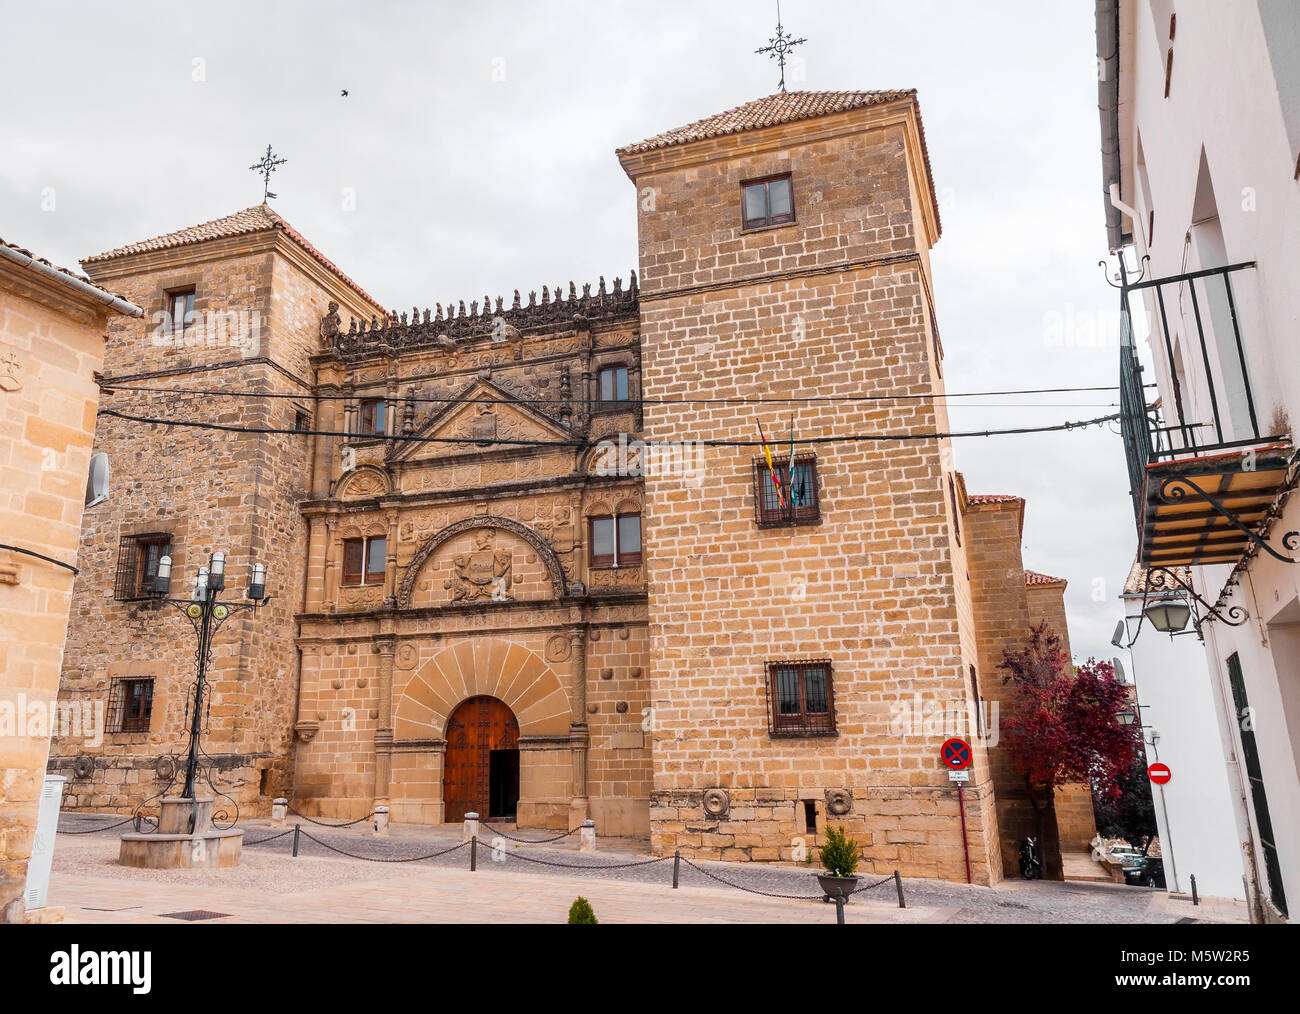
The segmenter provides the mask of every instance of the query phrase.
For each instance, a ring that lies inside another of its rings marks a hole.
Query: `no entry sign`
[[[1157,762],[1152,764],[1148,767],[1148,774],[1150,781],[1156,784],[1161,785],[1168,783],[1172,777],[1171,769],[1164,763]]]
[[[941,748],[941,759],[948,768],[954,770],[963,770],[970,767],[972,756],[970,745],[964,740],[957,738],[951,738],[944,742]]]

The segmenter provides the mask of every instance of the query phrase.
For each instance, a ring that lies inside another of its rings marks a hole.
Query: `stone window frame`
[[[741,233],[749,233],[796,225],[798,220],[796,194],[793,182],[793,172],[786,171],[740,181],[740,191]],[[790,197],[790,210],[788,218],[778,216],[779,220],[774,221],[771,213],[770,192],[770,184],[783,180],[789,181]],[[764,191],[768,213],[762,220],[746,218],[745,205],[745,195],[748,188],[764,186]]]
[[[108,725],[106,731],[112,734],[132,734],[151,732],[156,682],[154,677],[136,676],[112,677],[110,684],[108,702]],[[141,684],[146,692],[142,697],[145,707],[138,709],[145,713],[128,716],[127,711],[131,698],[127,688],[134,684]]]
[[[141,584],[145,577],[141,572],[141,558],[147,547],[153,545],[166,545],[166,551],[158,553],[159,559],[164,555],[172,556],[175,562],[175,536],[172,532],[152,530],[133,534],[121,534],[114,580],[114,600],[120,602],[150,601],[156,596],[152,589]]]
[[[641,566],[645,558],[643,514],[640,510],[623,510],[621,504],[619,509],[602,513],[594,513],[587,516],[587,534],[590,548],[588,564],[591,569],[599,570]],[[638,551],[634,553],[619,554],[619,521],[633,517],[637,518],[638,528]],[[614,553],[599,555],[595,554],[595,525],[597,521],[614,521]]]
[[[387,427],[389,415],[391,408],[390,401],[385,394],[374,396],[366,396],[358,398],[356,416],[353,435],[363,441],[383,440],[387,435]],[[366,406],[376,404],[383,405],[383,423],[382,428],[374,430],[375,421],[372,417],[370,430],[363,429]]]
[[[312,428],[312,416],[310,410],[303,406],[295,403],[291,406],[294,413],[293,422],[293,428],[295,432],[309,432]]]
[[[592,414],[614,413],[632,411],[638,407],[640,396],[636,362],[631,355],[623,354],[597,360],[593,363],[594,371],[591,380],[593,387],[589,398]],[[627,370],[628,398],[624,401],[603,401],[601,389],[601,378],[606,369],[623,368]]]
[[[197,319],[200,313],[197,282],[182,282],[163,286],[161,292],[162,311],[170,325],[166,333],[170,336],[177,335],[177,331],[172,313],[174,300],[180,296],[191,296],[190,307],[184,316],[188,317],[192,315]],[[179,333],[183,334],[195,327],[196,321],[183,319]]]
[[[387,532],[367,535],[359,535],[342,539],[342,551],[340,555],[340,585],[347,588],[370,587],[384,584],[386,577],[388,558],[388,539]],[[357,580],[350,580],[351,575],[357,572],[348,571],[347,562],[348,545],[361,543],[362,547],[361,569]],[[376,573],[370,567],[372,546],[377,541],[384,541],[384,567]]]
[[[822,520],[822,499],[817,458],[813,451],[804,451],[794,454],[795,466],[810,465],[813,502],[795,507],[789,495],[789,454],[782,457],[773,456],[773,464],[781,481],[787,504],[783,509],[778,502],[775,506],[769,506],[770,498],[769,490],[774,493],[765,456],[753,459],[754,484],[753,489],[755,524],[761,528],[773,528],[821,524]]]
[[[838,736],[834,688],[834,670],[832,660],[828,658],[813,659],[769,660],[764,663],[764,679],[769,737],[774,738],[805,738]],[[806,674],[815,670],[825,670],[825,711],[808,711]],[[777,680],[787,673],[794,673],[799,699],[799,712],[790,714],[779,713],[780,693]]]

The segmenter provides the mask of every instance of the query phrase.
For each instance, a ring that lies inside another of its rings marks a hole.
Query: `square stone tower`
[[[149,596],[149,579],[160,555],[173,557],[172,598],[189,596],[197,569],[218,549],[227,552],[226,601],[243,601],[252,561],[268,565],[270,602],[264,609],[232,615],[214,638],[203,746],[218,770],[215,786],[235,800],[245,815],[269,807],[272,795],[290,791],[294,714],[299,665],[294,617],[303,603],[306,533],[297,505],[313,484],[310,435],[315,408],[310,357],[324,347],[321,321],[335,302],[355,318],[383,314],[379,306],[264,203],[217,220],[119,248],[82,261],[88,274],[144,308],[144,318],[110,322],[106,339],[101,407],[132,416],[233,427],[232,431],[160,425],[103,415],[97,421],[93,450],[107,455],[111,471],[110,496],[84,513],[60,693],[62,700],[102,709],[103,740],[54,739],[50,769],[68,775],[65,806],[121,811],[164,792],[188,743],[187,715],[195,673],[196,635],[186,617]],[[233,816],[227,799],[217,806]],[[199,794],[215,794],[205,781]]]
[[[645,479],[652,683],[653,847],[739,859],[797,859],[820,840],[827,823],[845,826],[863,847],[867,869],[963,880],[967,854],[976,883],[1001,875],[991,788],[982,747],[965,793],[966,849],[956,793],[938,759],[946,729],[935,713],[972,704],[973,623],[949,446],[943,438],[813,441],[829,437],[938,433],[947,429],[928,253],[941,230],[916,96],[912,91],[779,93],[619,150],[620,162],[637,188],[645,439],[649,441],[757,441],[761,422],[783,487],[778,496],[757,446],[706,446],[702,468],[686,476],[651,466]],[[792,429],[796,440],[793,484],[787,467]]]

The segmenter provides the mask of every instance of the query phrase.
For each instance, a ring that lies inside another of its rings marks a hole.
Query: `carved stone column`
[[[326,600],[325,578],[326,570],[327,534],[327,524],[325,518],[318,516],[313,516],[308,519],[309,529],[307,567],[307,579],[304,600],[304,609],[309,612],[321,611]]]
[[[397,551],[399,528],[399,512],[395,510],[390,510],[385,513],[388,527],[386,539],[386,565],[384,599],[384,606],[392,607],[396,605],[396,595]]]
[[[393,737],[392,724],[392,688],[396,637],[389,635],[381,635],[374,638],[373,645],[379,656],[379,692],[378,715],[375,737],[376,766],[375,771],[375,805],[387,805],[389,801]]]
[[[323,556],[324,562],[322,611],[334,611],[337,607],[339,571],[341,562],[338,558],[342,551],[341,542],[336,538],[337,526],[337,518],[331,517],[325,521],[326,535],[325,548]]]
[[[569,830],[579,827],[588,817],[589,807],[587,776],[587,758],[590,740],[587,722],[587,698],[586,629],[585,625],[570,631],[570,664],[572,692],[570,743],[572,766],[572,796],[569,814]]]

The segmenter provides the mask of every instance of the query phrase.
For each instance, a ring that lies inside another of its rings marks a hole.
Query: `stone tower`
[[[702,478],[693,484],[653,467],[645,479],[653,713],[653,848],[757,859],[798,858],[828,823],[845,825],[863,846],[868,867],[953,879],[965,874],[957,798],[938,759],[944,729],[923,727],[920,710],[970,706],[973,624],[950,452],[945,439],[811,443],[829,434],[940,433],[947,429],[928,253],[941,231],[917,101],[912,91],[780,93],[619,150],[620,163],[637,188],[645,436],[648,441],[756,441],[761,421],[789,496],[788,447],[794,428],[798,505],[777,501],[758,447],[706,447]],[[970,862],[976,883],[1001,876],[985,751],[977,743],[975,772],[965,794]],[[865,396],[882,400],[754,404],[753,399]]]
[[[196,637],[184,615],[147,597],[146,580],[163,551],[173,557],[172,596],[188,597],[196,571],[216,549],[228,553],[226,600],[242,601],[252,560],[268,565],[271,603],[256,613],[233,615],[214,640],[205,748],[220,770],[216,785],[248,813],[269,805],[272,795],[289,790],[298,663],[293,615],[301,609],[306,536],[298,506],[311,478],[308,441],[291,433],[228,432],[155,426],[101,415],[92,450],[109,455],[111,496],[85,511],[60,694],[66,701],[85,700],[105,709],[102,743],[55,739],[50,769],[71,775],[64,803],[69,807],[123,809],[162,792],[187,744],[187,709],[192,690]],[[199,421],[252,429],[309,430],[314,410],[309,359],[324,346],[321,321],[335,302],[357,318],[383,313],[379,306],[265,204],[219,220],[116,249],[82,261],[87,273],[143,307],[144,318],[109,323],[104,366],[104,408],[135,416]],[[225,390],[277,396],[228,398],[206,393]]]

